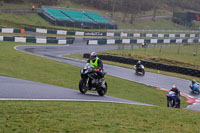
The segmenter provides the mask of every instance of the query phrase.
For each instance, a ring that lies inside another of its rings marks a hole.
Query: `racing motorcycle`
[[[168,91],[170,92],[166,95],[167,99],[167,107],[175,108],[179,108],[177,96],[176,97],[175,92],[171,91]]]
[[[192,93],[196,94],[200,94],[199,87],[198,83],[195,87],[197,88],[193,89],[195,88],[191,85],[189,86],[192,92]]]
[[[99,77],[98,73],[97,75],[98,69],[94,69],[94,68],[90,63],[86,63],[85,67],[80,70],[81,78],[81,80],[79,82],[79,91],[83,94],[84,94],[89,90],[93,91],[97,91],[97,92],[100,96],[104,96],[106,94],[107,90],[107,84],[104,78],[104,75],[107,73],[102,72],[103,74],[103,76],[99,78]]]
[[[141,65],[138,67],[135,66],[137,65],[134,66],[136,74],[146,75],[145,74],[144,66],[142,65]]]

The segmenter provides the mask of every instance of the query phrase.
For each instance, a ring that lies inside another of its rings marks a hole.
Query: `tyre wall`
[[[145,67],[153,69],[165,71],[170,72],[178,73],[182,74],[187,75],[198,77],[200,77],[200,70],[184,67],[171,65],[170,65],[159,63],[146,61],[142,60],[142,63]],[[122,63],[131,65],[135,65],[136,64],[138,60],[129,58],[122,57],[118,56],[106,55],[98,55],[98,56],[100,59],[110,61]],[[83,53],[83,58],[89,58],[89,55],[91,54],[86,53],[84,55]]]

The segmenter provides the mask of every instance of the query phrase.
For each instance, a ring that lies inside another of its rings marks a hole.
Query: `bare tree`
[[[3,6],[3,0],[0,0],[0,7]]]
[[[160,2],[160,0],[154,0],[154,8],[152,20],[155,21],[156,19],[156,15],[158,6]]]
[[[115,10],[116,0],[112,0],[112,7],[111,18],[113,18],[114,12]]]
[[[124,14],[122,22],[126,22],[125,21],[127,17],[128,11],[129,13],[130,4],[130,0],[124,0],[123,4],[124,2]]]
[[[130,24],[133,24],[133,20],[134,21],[136,16],[138,15],[136,14],[139,14],[141,10],[141,1],[139,0],[135,0],[137,1],[132,1],[131,4],[132,9],[131,7],[131,13]]]

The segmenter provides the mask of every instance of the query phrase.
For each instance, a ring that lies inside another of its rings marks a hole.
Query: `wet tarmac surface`
[[[14,81],[16,80],[11,78],[12,82],[17,84],[9,86],[9,79],[4,79],[5,77],[0,77],[0,82],[5,85],[2,90],[0,86],[1,93],[0,94],[0,98],[9,98],[36,99],[73,99],[96,100],[121,102],[133,104],[142,104],[136,102],[115,98],[104,96],[106,97],[101,97],[96,94],[81,95],[79,91],[75,90],[43,84],[27,81],[24,83],[18,79],[19,83]],[[93,51],[102,51],[116,49],[119,47],[115,45],[88,45],[80,38],[75,41],[73,45],[64,45],[60,46],[56,45],[55,46],[51,45],[46,45],[38,46],[40,45],[24,46],[17,46],[16,49],[20,51],[39,56],[62,62],[76,66],[80,67],[80,68],[84,66],[86,62],[82,60],[74,59],[70,58],[62,57],[62,55],[78,53],[89,53]],[[176,84],[183,94],[184,93],[191,95],[189,87],[190,81],[182,79],[169,76],[161,75],[160,74],[145,72],[145,76],[141,76],[135,75],[134,69],[129,69],[110,65],[104,64],[104,69],[107,74],[113,76],[132,81],[155,87],[160,88],[170,89],[173,84]],[[196,110],[200,110],[200,104],[195,104],[187,108],[189,109]],[[200,97],[199,95],[194,95],[192,96],[199,99]],[[13,89],[17,91],[13,94]],[[36,87],[38,89],[32,89]]]

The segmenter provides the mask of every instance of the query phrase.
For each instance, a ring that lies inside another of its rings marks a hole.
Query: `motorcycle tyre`
[[[199,95],[200,93],[200,91],[197,92],[197,91],[192,90],[193,94],[195,94]]]
[[[172,108],[173,108],[173,101],[167,101],[167,107]]]
[[[100,96],[104,96],[107,92],[107,82],[105,82],[105,84],[106,88],[102,88],[97,90],[97,92],[99,95]]]
[[[145,71],[143,69],[142,74],[143,75],[145,75]]]
[[[88,90],[88,88],[87,88],[83,79],[82,78],[79,82],[79,91],[83,94],[85,94]],[[85,86],[85,89],[82,88]]]

